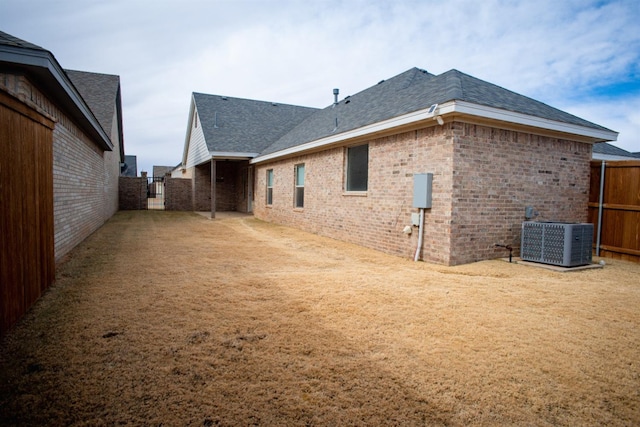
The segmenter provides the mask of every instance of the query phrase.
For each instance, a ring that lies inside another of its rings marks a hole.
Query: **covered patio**
[[[193,192],[194,210],[199,213],[208,212],[211,218],[216,218],[217,213],[226,212],[253,213],[253,168],[249,163],[248,159],[222,159],[212,158],[212,159],[195,167],[193,177]]]

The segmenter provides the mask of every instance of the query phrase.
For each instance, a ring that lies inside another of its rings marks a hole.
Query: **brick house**
[[[419,211],[412,204],[414,174],[432,173],[432,207],[424,211],[423,241],[418,256],[425,261],[453,265],[502,256],[505,252],[495,244],[518,244],[526,206],[532,206],[540,214],[536,219],[572,222],[586,222],[589,187],[589,165],[593,143],[615,140],[617,133],[542,103],[455,70],[436,75],[414,68],[354,95],[348,96],[324,109],[313,111],[301,121],[292,121],[287,131],[273,140],[267,136],[250,150],[242,150],[242,134],[238,132],[237,155],[240,151],[249,165],[246,182],[255,189],[250,209],[256,218],[296,227],[404,257],[412,257],[418,246],[418,233],[412,215]],[[215,155],[188,161],[196,146],[188,131],[183,160],[185,174],[209,169],[215,162]],[[270,121],[255,113],[250,120],[239,118],[242,131]],[[192,103],[191,121],[198,112],[202,122],[216,111],[201,111]],[[210,154],[216,150],[215,144],[208,145]]]
[[[64,70],[50,51],[0,31],[0,198],[2,202],[0,217],[2,244],[2,281],[2,329],[13,323],[53,281],[56,262],[110,218],[118,210],[118,180],[121,162],[124,157],[120,85],[119,76]]]

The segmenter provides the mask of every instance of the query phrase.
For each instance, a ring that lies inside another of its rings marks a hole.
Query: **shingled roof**
[[[89,107],[105,132],[109,137],[114,146],[118,140],[121,159],[125,158],[124,143],[123,118],[121,97],[120,76],[114,75],[73,70],[64,70],[69,78]],[[116,130],[119,135],[112,135],[114,120],[117,124]]]
[[[39,46],[6,33],[0,31],[0,43],[7,46],[11,46],[23,48],[27,48],[37,50],[46,51],[45,49]]]
[[[608,143],[604,142],[593,144],[593,154],[600,154],[610,156],[615,156],[633,158],[640,158],[640,153],[632,153]]]
[[[609,131],[605,128],[535,100],[455,70],[451,70],[439,75],[434,75],[417,68],[413,68],[356,94],[345,98],[338,103],[316,112],[262,151],[261,155],[269,154],[376,123],[428,108],[434,104],[443,104],[450,101],[463,101],[478,105],[504,110],[549,120],[600,130]]]
[[[264,148],[280,138],[294,126],[319,109],[291,105],[199,93],[193,93],[193,98],[208,149],[212,152],[260,153]]]
[[[81,71],[73,70],[65,70],[65,72],[90,108],[105,132],[113,140],[115,135],[111,134],[114,117],[118,112],[113,107],[117,105],[120,94],[120,81],[119,76]]]

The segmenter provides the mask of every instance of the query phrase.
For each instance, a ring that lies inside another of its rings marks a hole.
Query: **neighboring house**
[[[640,158],[637,153],[631,153],[625,150],[608,143],[604,142],[600,142],[593,145],[593,154],[592,156],[593,160],[639,160]]]
[[[2,307],[3,318],[1,328],[13,323],[54,280],[55,263],[114,214],[118,208],[118,178],[123,157],[122,116],[119,76],[64,70],[50,51],[0,31],[0,183],[2,241],[0,289],[2,302],[14,305]],[[21,304],[14,298],[22,293]]]
[[[171,177],[174,178],[183,178],[184,173],[186,173],[186,171],[183,167],[181,162],[171,169]]]
[[[137,177],[137,157],[134,155],[125,155],[124,161],[121,166],[120,176],[131,177]]]
[[[209,187],[212,203],[199,205],[195,209],[225,209],[215,201],[226,159],[244,158],[245,163],[234,182],[235,198],[254,192],[253,203],[233,205],[236,210],[252,211],[257,218],[295,227],[405,257],[412,257],[418,246],[418,229],[414,226],[411,234],[404,233],[419,210],[413,207],[414,174],[432,173],[432,205],[424,214],[423,244],[417,254],[424,260],[451,266],[505,255],[497,244],[519,246],[520,230],[528,205],[540,214],[536,219],[572,222],[586,222],[589,187],[589,170],[593,143],[617,139],[616,132],[453,69],[438,76],[414,68],[363,91],[347,97],[322,110],[310,110],[298,120],[291,120],[279,135],[265,135],[245,145],[249,134],[274,122],[260,111],[245,117],[221,110],[225,103],[235,103],[233,98],[194,94],[183,159],[186,172],[202,182],[210,179]],[[211,99],[212,108],[200,108],[199,98]],[[199,134],[195,133],[198,117],[202,125]]]
[[[156,166],[154,165],[152,171],[153,169],[153,177],[156,178],[164,178],[166,174],[171,174],[171,173],[174,168],[175,167],[169,166]]]

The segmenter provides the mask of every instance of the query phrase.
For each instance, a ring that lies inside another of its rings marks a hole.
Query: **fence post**
[[[601,173],[600,186],[599,197],[598,220],[597,234],[596,249],[596,256],[600,256],[601,229],[602,223],[602,217],[603,205],[604,193],[603,195],[604,190],[605,170],[605,160],[602,160],[601,167]]]

